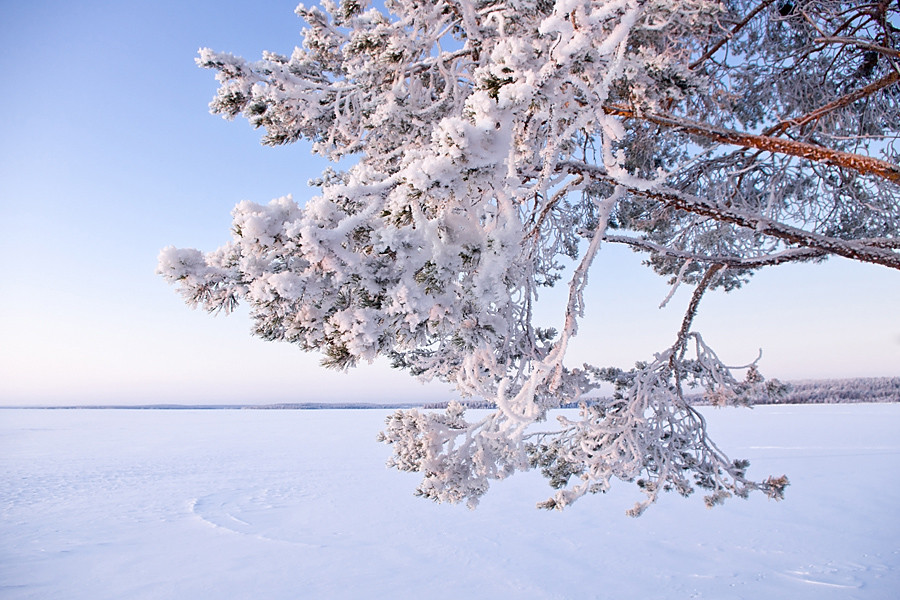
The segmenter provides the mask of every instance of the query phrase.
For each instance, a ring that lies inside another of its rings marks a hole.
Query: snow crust
[[[787,473],[792,481],[785,501],[776,503],[761,496],[707,510],[699,500],[663,495],[655,508],[636,520],[623,515],[637,492],[622,484],[560,512],[535,510],[533,506],[549,494],[543,479],[529,472],[496,484],[474,512],[457,505],[437,505],[410,495],[419,476],[384,468],[390,450],[373,439],[391,411],[324,411],[0,410],[0,597],[11,600],[29,598],[110,599],[133,598],[527,598],[895,598],[900,585],[900,484],[898,478],[900,404],[875,405],[769,406],[752,409],[702,409],[725,452],[752,460],[751,476]]]

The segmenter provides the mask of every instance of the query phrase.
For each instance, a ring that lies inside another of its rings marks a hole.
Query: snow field
[[[664,497],[638,520],[623,515],[640,494],[621,482],[606,496],[588,496],[562,512],[539,511],[533,506],[552,492],[541,477],[530,472],[494,485],[478,509],[436,504],[412,496],[418,477],[384,468],[390,449],[373,441],[390,411],[322,411],[0,410],[0,598],[138,599],[237,598],[291,599],[298,598],[579,598],[896,598],[900,585],[900,484],[898,478],[900,404],[781,406],[721,410],[705,409],[714,439],[733,457],[749,457],[754,478],[787,473],[792,482],[782,503],[756,497],[707,511],[701,498]]]

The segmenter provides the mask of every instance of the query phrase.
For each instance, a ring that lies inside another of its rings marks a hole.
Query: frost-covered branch
[[[687,133],[707,138],[720,143],[755,149],[775,154],[783,154],[853,170],[865,175],[869,174],[884,178],[894,183],[900,183],[900,165],[862,155],[830,149],[819,145],[768,136],[745,133],[667,115],[648,112],[639,112],[633,109],[619,105],[606,105],[606,109],[608,113],[624,117],[645,119],[656,124],[679,129]],[[896,82],[897,78],[887,78],[888,84]]]
[[[814,39],[814,43],[830,44],[852,45],[861,48],[874,51],[882,54],[896,58],[900,58],[900,50],[887,47],[877,44],[854,38],[840,37],[824,37]]]
[[[731,40],[752,20],[762,11],[769,7],[776,0],[764,0],[756,6],[740,21],[734,25],[732,29],[724,36],[715,43],[698,58],[689,65],[689,69],[695,69],[710,58]]]
[[[867,239],[848,240],[811,232],[752,213],[738,211],[720,204],[715,204],[704,198],[685,194],[673,189],[660,186],[654,188],[645,184],[640,187],[633,187],[629,190],[632,194],[659,202],[663,205],[710,218],[718,222],[727,222],[749,229],[758,234],[770,236],[792,244],[796,244],[821,253],[832,254],[864,262],[869,262],[900,270],[900,254],[891,250],[894,244],[882,242],[870,243]],[[617,181],[602,168],[573,162],[568,162],[558,165],[562,168],[603,181]],[[677,252],[672,256],[685,257]],[[734,261],[725,258],[729,263]]]
[[[403,410],[390,418],[380,439],[393,447],[392,466],[424,476],[417,493],[437,500],[476,503],[493,481],[526,469],[540,469],[559,491],[546,506],[563,507],[588,492],[604,491],[615,478],[635,483],[648,495],[635,514],[665,490],[707,489],[709,504],[756,489],[778,499],[787,479],[748,480],[744,461],[731,461],[710,440],[703,417],[690,406],[683,388],[699,387],[713,404],[745,404],[781,390],[749,364],[741,381],[689,327],[702,294],[741,287],[755,270],[787,262],[821,260],[832,254],[900,269],[900,195],[897,13],[893,4],[840,1],[669,0],[389,0],[377,6],[363,0],[322,1],[321,7],[297,7],[306,24],[301,44],[288,55],[266,52],[258,62],[204,48],[197,63],[215,71],[220,86],[210,110],[226,118],[245,117],[269,145],[303,142],[335,164],[312,183],[316,191],[299,202],[288,196],[263,204],[243,201],[233,210],[232,240],[213,252],[167,248],[160,253],[158,273],[178,288],[188,304],[216,312],[248,305],[256,336],[319,353],[327,367],[343,369],[382,357],[414,376],[453,385],[462,397],[490,402],[497,410],[469,423],[462,405],[453,404],[445,414]],[[646,254],[650,266],[674,285],[697,285],[676,343],[631,370],[566,363],[567,348],[587,318],[616,318],[592,313],[588,282],[615,285],[591,265],[606,243],[621,243]],[[614,399],[584,406],[579,420],[562,419],[560,431],[536,433],[533,426],[561,406],[579,402],[606,382],[617,386]],[[536,317],[543,287],[568,284],[568,297],[552,318]]]
[[[810,248],[797,248],[785,250],[770,255],[755,257],[712,256],[680,251],[676,249],[663,246],[644,239],[618,235],[604,235],[604,241],[630,246],[634,248],[654,253],[659,255],[686,261],[695,261],[699,263],[718,264],[735,268],[747,268],[754,269],[792,262],[797,262],[820,259],[827,255],[824,251]]]
[[[840,109],[871,95],[884,88],[900,81],[900,72],[892,71],[880,79],[862,88],[847,94],[833,101],[802,116],[786,119],[781,121],[763,132],[763,136],[770,136],[784,131],[790,128],[799,128],[810,122],[818,119],[833,111]]]

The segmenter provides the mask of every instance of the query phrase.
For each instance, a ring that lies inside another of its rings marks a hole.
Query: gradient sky
[[[382,364],[365,365],[345,375],[321,369],[317,358],[285,345],[251,339],[246,311],[214,318],[188,308],[154,271],[159,250],[168,244],[211,250],[227,241],[231,208],[242,199],[264,202],[289,193],[299,200],[309,196],[305,183],[325,165],[302,145],[268,149],[245,121],[229,123],[208,113],[207,105],[217,88],[212,74],[193,64],[198,48],[206,46],[256,59],[264,49],[288,54],[298,41],[302,21],[293,14],[295,0],[144,2],[124,0],[73,3],[0,1],[0,72],[5,77],[0,102],[0,252],[0,404],[257,403],[327,401],[431,401],[453,397],[445,384],[423,384]],[[782,266],[758,274],[748,287],[731,294],[709,294],[695,325],[728,364],[745,364],[763,348],[762,373],[785,379],[900,375],[900,272],[834,258],[823,266]],[[626,366],[668,346],[677,331],[688,292],[680,291],[664,311],[656,308],[668,291],[664,282],[640,266],[640,257],[622,248],[606,248],[592,272],[588,314],[569,361]],[[561,299],[560,293],[546,295],[545,305]]]

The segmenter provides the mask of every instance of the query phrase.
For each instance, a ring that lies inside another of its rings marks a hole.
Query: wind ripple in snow
[[[804,583],[833,588],[850,589],[857,589],[863,587],[862,581],[856,574],[856,570],[867,571],[869,570],[861,566],[855,569],[852,566],[848,565],[843,567],[834,566],[822,567],[809,566],[807,570],[790,570],[785,572],[786,576],[797,580]]]
[[[296,521],[303,512],[302,501],[305,495],[301,489],[286,488],[280,489],[258,488],[254,490],[238,490],[215,493],[190,501],[190,510],[205,523],[234,533],[268,541],[274,541],[309,547],[322,547],[322,545],[303,541],[303,524]]]

